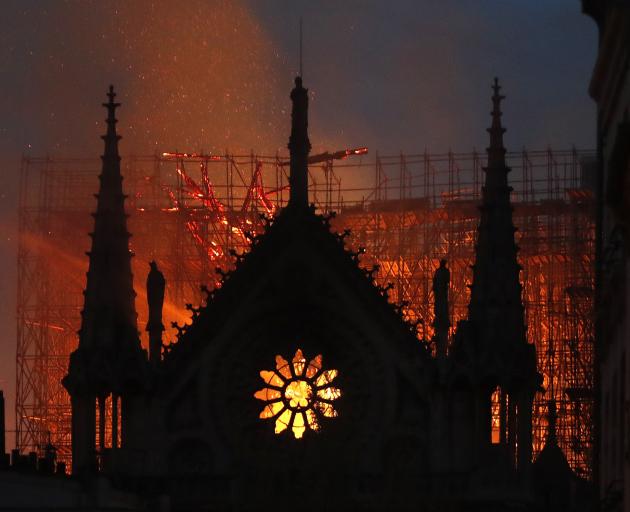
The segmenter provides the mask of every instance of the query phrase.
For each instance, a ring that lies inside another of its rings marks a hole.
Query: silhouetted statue
[[[163,275],[159,270],[155,261],[150,262],[150,269],[147,279],[147,298],[149,309],[149,318],[146,329],[149,333],[149,337],[150,361],[154,364],[159,363],[161,357],[162,339],[162,334],[164,327],[162,321],[162,316],[165,288],[165,280]]]
[[[435,335],[438,357],[442,357],[446,355],[447,342],[448,338],[448,330],[450,326],[449,315],[448,293],[450,282],[450,271],[446,266],[447,260],[441,259],[439,267],[434,274],[433,281],[434,307],[435,318],[434,319]]]

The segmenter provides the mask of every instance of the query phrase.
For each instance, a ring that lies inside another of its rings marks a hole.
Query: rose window
[[[337,412],[333,406],[333,402],[341,396],[341,390],[330,385],[338,374],[337,370],[322,370],[322,355],[317,355],[308,362],[299,348],[290,363],[280,355],[276,355],[276,369],[271,371],[261,371],[260,375],[267,386],[253,394],[255,398],[267,402],[259,417],[263,419],[275,419],[275,433],[278,434],[290,428],[296,439],[301,439],[307,428],[319,432],[321,419],[337,417]]]

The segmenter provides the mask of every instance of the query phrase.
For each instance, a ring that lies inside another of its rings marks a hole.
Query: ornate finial
[[[500,100],[499,101],[504,98],[504,97],[500,95],[500,91],[501,87],[499,84],[499,80],[497,76],[494,79],[493,87],[492,85],[494,92],[494,97],[492,98],[496,98]]]
[[[108,109],[108,121],[113,117],[115,113],[115,109],[120,106],[120,103],[116,103],[114,100],[117,94],[114,90],[114,86],[110,84],[107,94],[109,101],[108,103],[104,103],[101,105]],[[115,123],[115,117],[114,120]]]
[[[108,110],[108,115],[106,120],[107,124],[107,133],[102,137],[105,142],[105,150],[104,157],[118,157],[118,151],[117,142],[122,138],[116,134],[116,126],[117,120],[115,116],[115,111],[121,104],[114,101],[116,96],[113,85],[110,85],[107,95],[109,102],[101,104]]]
[[[493,105],[493,109],[491,113],[492,117],[492,125],[487,130],[490,135],[490,145],[488,148],[488,167],[505,167],[505,149],[503,143],[503,135],[506,130],[502,127],[501,120],[502,113],[501,110],[501,101],[506,97],[500,94],[501,87],[498,78],[495,77],[492,87],[493,91],[492,101]]]
[[[492,96],[493,106],[492,116],[493,118],[493,128],[497,127],[502,129],[501,124],[501,117],[502,113],[500,109],[502,100],[506,97],[500,94],[501,86],[499,85],[499,81],[497,77],[495,77],[493,85],[493,98]]]
[[[113,104],[114,102],[114,98],[116,97],[116,93],[114,91],[114,86],[110,84],[109,91],[107,94],[107,97],[108,95],[110,102],[108,103]]]

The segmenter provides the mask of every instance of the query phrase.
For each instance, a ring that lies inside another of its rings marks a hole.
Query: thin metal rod
[[[299,76],[303,78],[303,68],[302,64],[303,60],[302,58],[303,54],[303,22],[302,17],[300,17],[299,24]]]

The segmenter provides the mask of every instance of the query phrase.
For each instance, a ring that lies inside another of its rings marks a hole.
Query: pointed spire
[[[107,110],[107,133],[101,137],[104,141],[104,152],[102,156],[102,171],[99,177],[100,181],[92,240],[85,296],[82,325],[80,333],[80,344],[86,346],[101,346],[113,349],[120,343],[138,344],[135,304],[135,294],[133,290],[133,276],[131,272],[131,254],[129,250],[129,241],[130,235],[127,230],[127,217],[124,207],[125,196],[123,193],[118,142],[121,138],[116,132],[116,108],[121,105],[115,102],[114,86],[110,86],[107,94],[109,102],[102,104]]]
[[[520,270],[517,260],[517,248],[514,238],[515,229],[513,223],[510,196],[511,189],[508,184],[508,174],[510,169],[506,166],[503,139],[504,129],[501,123],[501,101],[505,98],[500,93],[499,80],[495,78],[493,86],[493,98],[492,125],[487,130],[490,135],[490,145],[487,149],[488,163],[484,170],[486,176],[482,194],[481,217],[477,232],[476,252],[469,310],[469,317],[477,326],[481,337],[489,350],[506,350],[510,347],[526,344],[523,306],[521,297]]]
[[[486,130],[490,136],[490,144],[487,150],[487,165],[484,169],[485,171],[485,185],[483,189],[483,203],[486,207],[491,204],[500,203],[507,204],[509,201],[509,195],[512,189],[508,185],[508,181],[507,176],[510,170],[506,165],[505,157],[506,151],[503,141],[503,136],[506,131],[501,122],[501,101],[506,97],[500,94],[500,88],[498,78],[495,78],[492,88],[493,92],[492,101],[493,105],[493,109],[491,113],[492,121],[491,127]]]
[[[501,110],[501,101],[506,97],[500,94],[501,89],[498,78],[495,77],[493,85],[493,94],[492,99],[493,105],[493,109],[491,113],[492,117],[492,125],[487,130],[490,135],[490,145],[487,149],[488,157],[488,167],[494,167],[505,166],[505,156],[506,150],[503,143],[503,136],[506,130],[502,127],[501,120],[502,113]]]
[[[518,248],[514,236],[515,231],[510,200],[511,189],[508,184],[508,169],[505,159],[506,152],[503,142],[504,129],[501,123],[501,96],[498,79],[494,79],[492,125],[489,129],[488,165],[484,168],[485,178],[475,252],[469,307],[467,343],[477,358],[476,369],[478,382],[484,382],[482,393],[488,398],[488,390],[496,386],[507,392],[511,403],[515,404],[518,411],[516,422],[508,434],[508,439],[518,439],[517,453],[518,469],[525,475],[528,470],[532,452],[531,433],[531,415],[534,393],[539,389],[541,378],[536,369],[536,353],[534,345],[528,343],[521,292],[520,269],[517,259]],[[478,414],[487,415],[485,409]]]
[[[108,111],[108,116],[106,120],[107,124],[107,133],[101,137],[105,142],[105,149],[103,158],[115,158],[119,159],[118,150],[118,141],[122,138],[116,134],[116,126],[117,120],[115,116],[116,108],[120,107],[120,103],[116,103],[114,100],[116,96],[113,85],[110,85],[107,95],[110,101],[102,104]]]
[[[100,411],[99,433],[102,449],[106,431],[105,396],[113,395],[112,408],[111,431],[118,432],[117,402],[120,397],[126,400],[127,393],[133,393],[142,386],[146,356],[141,347],[137,327],[130,251],[121,175],[115,112],[119,104],[114,101],[116,95],[111,85],[107,94],[109,101],[103,105],[107,110],[107,132],[102,138],[105,142],[97,201],[92,239],[84,298],[78,348],[71,354],[68,373],[61,382],[71,395],[72,411],[72,471],[74,475],[89,474],[95,470],[97,462],[95,448],[97,431],[95,402],[98,398]],[[129,432],[127,413],[123,408],[121,431]],[[114,435],[114,445],[118,444]]]
[[[290,192],[289,205],[296,206],[308,206],[308,157],[311,147],[308,135],[308,90],[302,86],[302,78],[298,75],[295,79],[295,86],[290,95],[292,102],[292,127],[288,147],[290,151]]]

